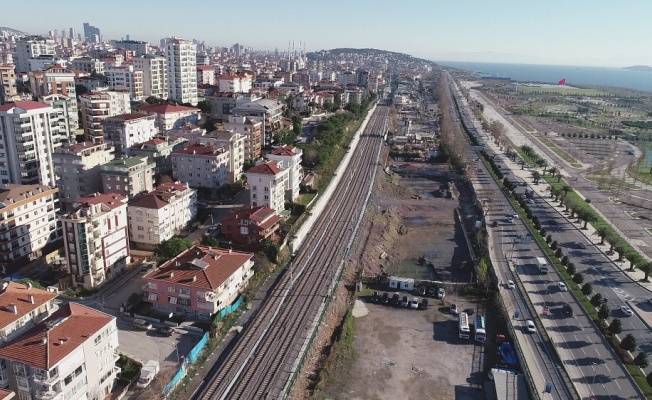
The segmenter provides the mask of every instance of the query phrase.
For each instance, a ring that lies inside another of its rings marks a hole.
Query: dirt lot
[[[348,287],[341,285],[326,319],[319,330],[318,337],[292,393],[292,398],[325,398],[348,399],[425,398],[454,399],[484,399],[481,391],[482,347],[460,341],[457,336],[457,320],[432,298],[429,310],[399,309],[356,301],[353,333],[341,322],[355,300],[350,290],[357,274],[375,276],[382,272],[393,275],[450,282],[468,282],[471,268],[468,257],[462,232],[455,220],[454,209],[459,206],[457,192],[453,189],[451,198],[437,197],[447,185],[446,179],[402,178],[396,175],[388,176],[379,171],[375,189],[354,251],[349,259],[349,267],[345,274]],[[475,306],[451,292],[446,300],[446,306],[453,300],[462,309]],[[355,335],[347,344],[346,334]],[[338,344],[333,341],[341,336],[345,338]],[[418,263],[422,255],[427,262]]]

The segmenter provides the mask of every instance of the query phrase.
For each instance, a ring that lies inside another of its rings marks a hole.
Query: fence
[[[167,396],[185,376],[188,366],[196,362],[199,355],[205,346],[208,340],[209,336],[207,331],[202,338],[197,344],[190,352],[184,361],[182,365],[178,371],[169,383],[165,387],[162,393],[163,397]]]
[[[243,300],[243,296],[239,296],[237,300],[235,302],[219,311],[219,314],[216,315],[213,321],[214,324],[226,316],[234,312],[238,309],[241,304]]]

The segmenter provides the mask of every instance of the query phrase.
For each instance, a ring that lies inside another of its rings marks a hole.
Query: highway
[[[357,149],[332,196],[288,268],[270,289],[266,299],[249,321],[238,338],[221,354],[208,376],[192,398],[198,399],[256,399],[285,397],[299,368],[297,361],[309,345],[312,334],[334,286],[337,281],[364,211],[372,185],[382,141],[387,129],[388,106],[379,105],[376,109],[360,139]]]

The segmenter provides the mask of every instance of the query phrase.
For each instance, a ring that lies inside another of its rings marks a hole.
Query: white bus
[[[469,339],[470,337],[470,333],[469,322],[467,313],[463,312],[459,314],[459,338],[464,339]]]
[[[476,342],[485,343],[486,339],[486,333],[485,320],[484,316],[476,315],[474,320],[475,340]]]

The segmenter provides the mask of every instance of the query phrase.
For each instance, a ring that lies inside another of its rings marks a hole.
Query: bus
[[[469,339],[470,337],[470,331],[468,317],[467,313],[463,312],[459,314],[459,338],[464,339]]]
[[[484,317],[480,315],[476,315],[474,320],[475,340],[476,342],[485,343],[486,339],[486,334],[485,319]]]

